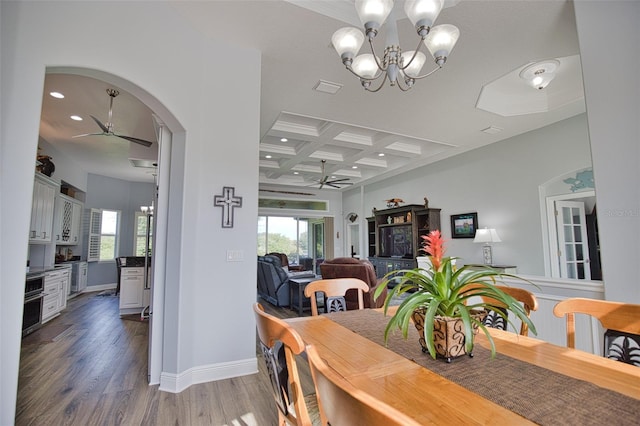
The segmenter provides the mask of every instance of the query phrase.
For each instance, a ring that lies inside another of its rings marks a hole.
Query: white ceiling
[[[308,187],[321,177],[321,160],[326,160],[326,174],[358,184],[374,181],[563,120],[584,111],[579,52],[572,3],[567,1],[462,1],[455,6],[443,10],[436,23],[450,23],[460,27],[461,37],[444,68],[430,77],[418,81],[410,92],[387,86],[377,93],[365,92],[356,78],[345,69],[329,42],[334,31],[357,19],[350,0],[306,1],[250,1],[172,2],[171,6],[199,32],[225,43],[258,49],[262,52],[260,171],[260,184],[279,184]],[[95,132],[98,128],[88,114],[107,122],[109,99],[106,93],[107,84],[84,77],[49,74],[45,83],[41,129],[41,137],[65,154],[80,161],[90,172],[135,181],[153,181],[149,169],[132,168],[129,158],[155,157],[158,147],[142,148],[119,138],[99,136],[71,139],[72,135]],[[117,133],[155,141],[152,113],[135,98],[122,91],[114,101],[113,123]],[[550,58],[562,59],[557,78],[542,92],[528,87],[517,77],[519,70],[535,61]],[[415,48],[417,37],[409,21],[401,18],[398,23],[401,46],[407,51]],[[335,95],[313,91],[319,80],[334,82],[344,87]],[[67,98],[57,101],[47,95],[50,89],[63,92]],[[81,123],[68,120],[72,113],[85,117]],[[494,135],[481,132],[488,127],[502,129]],[[384,26],[378,39],[384,39]]]

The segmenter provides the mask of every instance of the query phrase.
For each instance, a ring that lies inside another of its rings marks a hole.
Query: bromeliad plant
[[[492,268],[470,269],[467,265],[456,269],[454,257],[444,257],[445,250],[444,241],[439,231],[435,230],[423,237],[423,250],[430,255],[431,265],[428,269],[419,268],[389,272],[384,278],[384,283],[377,288],[374,295],[377,299],[390,282],[397,283],[387,294],[384,305],[384,312],[386,316],[392,298],[408,293],[387,324],[384,337],[387,342],[390,331],[396,328],[401,330],[404,338],[407,338],[408,328],[415,311],[424,311],[424,337],[426,349],[435,360],[437,352],[434,342],[434,327],[437,317],[459,318],[463,322],[464,338],[464,348],[468,354],[472,354],[475,333],[481,328],[490,343],[492,357],[495,356],[495,344],[481,318],[475,315],[479,311],[493,310],[515,329],[514,325],[508,318],[507,311],[513,312],[519,319],[527,324],[532,332],[536,333],[535,327],[527,315],[522,305],[511,296],[496,287],[496,281],[503,277],[514,278],[529,282],[515,275],[502,273]],[[496,304],[503,305],[497,309]]]

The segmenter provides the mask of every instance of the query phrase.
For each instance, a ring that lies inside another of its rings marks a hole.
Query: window
[[[135,256],[140,256],[151,255],[152,249],[153,216],[142,212],[135,212],[135,230],[136,230],[134,238]],[[147,228],[149,228],[149,246],[147,251],[146,245],[147,239]]]
[[[297,264],[300,258],[309,256],[309,248],[308,219],[289,217],[265,216],[259,216],[258,221],[258,254],[261,255],[272,252],[277,252],[286,254],[290,263]]]
[[[119,239],[120,211],[101,209],[91,209],[90,216],[89,243],[87,260],[91,262],[114,260],[118,251]]]

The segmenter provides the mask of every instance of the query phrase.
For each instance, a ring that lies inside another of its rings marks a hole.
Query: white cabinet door
[[[82,211],[83,205],[72,198],[64,195],[58,194],[55,199],[54,228],[53,241],[58,245],[79,245],[80,233],[82,218]]]
[[[82,225],[82,218],[83,204],[76,202],[73,203],[72,219],[72,223],[70,239],[70,243],[73,245],[79,245],[80,241]]]
[[[67,292],[68,287],[70,284],[71,272],[69,268],[60,269],[48,272],[45,275],[44,291],[45,295],[43,301],[43,316],[42,314],[43,323],[53,318],[62,310],[66,308]]]
[[[70,270],[66,270],[60,275],[58,286],[59,286],[58,303],[58,312],[59,312],[66,308],[67,304],[67,296],[69,291],[71,275]]]
[[[36,174],[34,181],[34,185],[32,205],[32,212],[30,225],[29,240],[30,243],[46,243],[52,241],[53,225],[53,219],[55,196],[58,191],[59,186],[55,182]]]
[[[143,268],[133,267],[129,268],[125,267],[121,269],[120,298],[120,302],[119,306],[121,310],[131,308],[143,308],[143,300],[144,278]]]

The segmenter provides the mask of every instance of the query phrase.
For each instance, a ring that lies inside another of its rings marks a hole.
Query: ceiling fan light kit
[[[350,179],[348,178],[342,178],[336,179],[332,176],[325,174],[325,168],[326,160],[321,160],[321,178],[313,185],[319,184],[318,189],[322,189],[325,185],[333,188],[340,189],[341,185],[348,186],[354,184],[350,182],[346,182]]]
[[[405,0],[403,10],[414,26],[419,37],[418,45],[415,50],[403,52],[399,44],[393,0],[355,0],[355,8],[364,27],[364,34],[356,28],[348,27],[337,30],[332,37],[332,43],[346,68],[359,78],[365,90],[373,92],[379,91],[388,79],[390,85],[406,91],[413,87],[415,80],[425,78],[440,69],[445,63],[460,35],[458,28],[449,24],[432,26],[445,4],[445,0]],[[384,22],[387,21],[386,46],[381,60],[376,54],[373,42]],[[423,43],[429,51],[437,66],[427,74],[419,75],[426,60],[426,55],[419,50]],[[372,53],[357,55],[366,36]],[[382,77],[380,84],[377,88],[371,88],[371,84]]]
[[[84,134],[73,136],[73,138],[89,136],[115,136],[146,147],[150,147],[153,143],[153,142],[130,136],[116,134],[113,129],[114,129],[112,121],[113,111],[113,99],[119,95],[119,90],[108,88],[105,90],[110,98],[108,117],[108,121],[103,124],[99,119],[92,115],[90,116],[96,123],[102,131],[101,133],[96,133]]]

